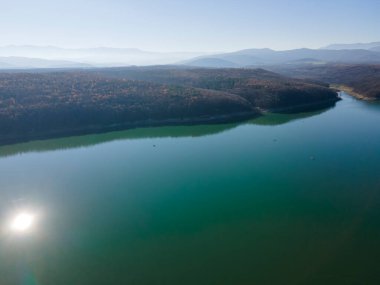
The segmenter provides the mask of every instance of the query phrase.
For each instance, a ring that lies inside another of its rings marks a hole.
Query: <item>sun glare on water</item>
[[[33,226],[35,219],[34,215],[30,213],[24,212],[22,212],[15,215],[10,224],[10,229],[15,232],[25,232],[31,229]]]

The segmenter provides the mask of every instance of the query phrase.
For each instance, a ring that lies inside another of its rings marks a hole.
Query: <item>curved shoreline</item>
[[[139,128],[170,126],[183,126],[209,124],[221,124],[242,122],[246,120],[253,119],[269,113],[297,113],[313,111],[320,109],[327,108],[332,106],[341,99],[337,96],[336,98],[307,104],[302,104],[290,107],[253,110],[250,112],[243,112],[225,115],[213,116],[205,116],[197,118],[174,119],[156,120],[148,120],[116,124],[105,126],[95,125],[80,127],[73,129],[65,129],[34,133],[27,133],[14,135],[2,136],[0,138],[0,146],[33,141],[38,140],[44,140],[64,137],[79,136],[83,135],[104,133]]]
[[[346,85],[339,85],[333,84],[332,83],[331,88],[337,90],[342,91],[355,98],[360,100],[367,101],[377,101],[377,99],[375,98],[369,97],[354,91],[354,89],[353,88]]]
[[[209,124],[219,124],[240,122],[261,116],[260,112],[254,111],[250,112],[244,112],[227,115],[211,116],[195,118],[177,119],[153,120],[148,120],[133,122],[127,122],[119,124],[115,124],[106,126],[102,126],[96,125],[81,127],[74,129],[67,129],[34,133],[30,133],[17,135],[1,136],[0,139],[0,146],[33,141],[38,140],[44,140],[63,137],[78,136],[92,134],[96,134],[139,128],[167,126],[179,126]]]

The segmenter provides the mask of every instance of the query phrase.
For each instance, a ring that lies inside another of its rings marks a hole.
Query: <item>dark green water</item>
[[[297,115],[271,115],[238,125],[225,125],[155,128],[36,142],[0,148],[0,285],[10,285],[179,284],[380,284],[380,104],[357,101],[343,94],[344,98],[333,108],[321,112]],[[26,234],[10,233],[6,225],[12,213],[26,209],[36,215],[36,225]]]

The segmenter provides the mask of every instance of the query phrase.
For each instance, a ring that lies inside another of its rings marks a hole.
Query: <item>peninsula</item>
[[[0,143],[5,144],[36,139],[85,134],[139,127],[166,125],[178,125],[231,122],[243,120],[259,116],[265,111],[278,112],[297,112],[329,106],[339,100],[337,93],[329,89],[327,85],[304,80],[292,79],[261,69],[199,69],[179,67],[132,67],[85,70],[69,70],[63,71],[39,70],[24,72],[0,73]]]

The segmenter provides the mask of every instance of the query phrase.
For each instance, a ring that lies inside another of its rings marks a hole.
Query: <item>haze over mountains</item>
[[[380,63],[380,42],[376,42],[365,44],[335,44],[319,49],[309,49],[305,48],[299,49],[281,51],[277,51],[270,49],[250,49],[227,53],[220,54],[209,56],[204,56],[185,62],[185,64],[193,66],[210,67],[253,67],[269,65],[298,64],[315,64],[338,63],[365,64]]]
[[[374,42],[370,43],[363,43],[345,44],[332,44],[322,48],[323,49],[339,50],[344,49],[356,49],[375,50],[380,50],[380,42]]]
[[[276,51],[268,48],[262,49],[247,49],[233,52],[209,54],[200,52],[169,52],[165,53],[145,51],[132,48],[113,48],[107,47],[70,49],[51,46],[8,46],[0,47],[0,69],[58,68],[76,68],[109,67],[140,65],[162,65],[171,64],[215,68],[255,67],[259,66],[289,64],[310,64],[343,63],[357,64],[380,63],[380,41],[371,43],[345,44],[334,44],[318,49],[309,49],[305,48],[281,51]]]
[[[69,67],[103,67],[118,66],[141,65],[148,65],[171,64],[205,54],[198,52],[171,52],[165,53],[144,51],[139,49],[131,48],[113,48],[109,47],[87,48],[81,48],[73,49],[50,46],[32,46],[28,45],[18,46],[17,45],[0,47],[0,68],[47,68],[51,67],[56,68],[60,67],[64,68]],[[31,64],[30,58],[34,59],[34,64]],[[37,61],[41,58],[41,62]]]

